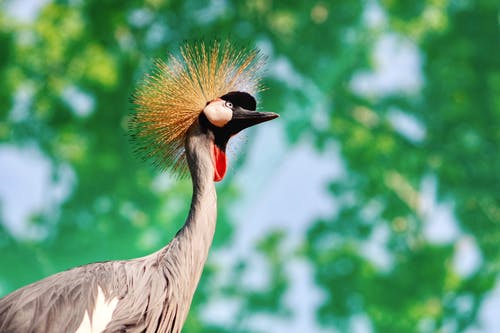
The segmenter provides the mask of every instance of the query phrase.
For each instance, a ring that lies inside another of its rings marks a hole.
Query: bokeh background
[[[186,332],[500,332],[500,162],[500,43],[498,2],[493,0],[432,0],[240,1],[2,0],[0,10],[0,295],[56,272],[89,262],[144,256],[167,243],[183,223],[189,207],[191,189],[189,180],[179,181],[134,158],[126,133],[126,122],[131,110],[130,95],[139,80],[151,69],[154,60],[176,51],[183,40],[219,38],[258,48],[269,58],[258,108],[281,113],[281,118],[247,131],[232,147],[231,170],[219,185],[219,221],[213,247],[185,327]]]

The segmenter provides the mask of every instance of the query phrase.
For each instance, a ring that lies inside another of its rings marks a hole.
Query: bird
[[[217,199],[215,183],[223,179],[227,170],[226,148],[230,138],[246,128],[277,118],[278,113],[257,111],[256,93],[261,90],[260,78],[265,59],[257,49],[238,47],[229,41],[200,42],[200,41],[182,43],[178,53],[170,53],[167,59],[155,61],[153,71],[140,82],[132,97],[135,106],[129,122],[130,136],[140,157],[180,178],[190,176],[192,181],[192,197],[189,212],[184,224],[168,244],[155,252],[140,258],[92,263],[60,272],[14,291],[0,299],[0,333],[45,332],[105,333],[120,332],[180,332],[184,324],[214,236],[217,216]]]

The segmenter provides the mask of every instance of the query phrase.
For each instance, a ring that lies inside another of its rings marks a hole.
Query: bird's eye
[[[231,108],[233,107],[233,104],[231,102],[227,101],[226,100],[225,105],[226,107]]]

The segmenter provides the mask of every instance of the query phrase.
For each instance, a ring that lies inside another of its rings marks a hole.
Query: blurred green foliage
[[[300,143],[311,142],[317,151],[327,151],[332,144],[339,147],[347,172],[341,179],[333,179],[327,186],[332,200],[340,207],[331,215],[312,221],[301,245],[292,249],[284,246],[288,230],[264,234],[254,250],[269,267],[270,284],[259,291],[243,285],[244,274],[253,267],[244,258],[228,268],[209,260],[184,331],[189,332],[252,332],[247,319],[258,313],[284,319],[296,315],[283,299],[292,284],[286,268],[291,261],[306,261],[312,268],[315,284],[325,293],[315,315],[318,326],[350,332],[354,316],[367,316],[373,332],[460,332],[477,324],[478,312],[488,292],[493,289],[500,273],[499,153],[500,119],[500,39],[497,2],[488,0],[362,1],[356,0],[293,2],[255,1],[107,1],[83,1],[52,1],[43,5],[33,21],[26,22],[10,17],[7,10],[0,11],[0,143],[21,147],[35,144],[53,163],[53,179],[58,180],[69,165],[75,180],[71,193],[58,209],[59,214],[40,213],[30,221],[50,231],[40,240],[17,239],[0,223],[0,282],[6,292],[66,268],[95,261],[135,257],[149,253],[168,242],[184,220],[190,200],[190,182],[169,180],[160,188],[152,186],[162,176],[132,156],[125,131],[131,91],[155,58],[176,50],[182,39],[231,38],[239,43],[266,46],[271,61],[285,60],[291,69],[292,79],[286,80],[271,72],[265,79],[266,90],[260,96],[265,109],[281,112],[290,150]],[[422,86],[410,91],[398,88],[384,93],[361,93],[351,85],[359,73],[376,70],[374,51],[379,39],[388,34],[416,46],[421,60]],[[437,201],[453,202],[452,209],[460,230],[458,241],[434,243],[425,236],[425,217],[421,186],[426,177],[437,179]],[[242,192],[228,178],[218,187],[220,211],[214,251],[230,244],[238,221],[228,210]],[[230,325],[207,322],[202,314],[204,306],[214,298],[236,299],[240,305]],[[469,275],[458,274],[454,265],[461,238],[471,240],[478,246],[482,257],[479,268]],[[385,245],[390,258],[390,267],[381,267],[365,256],[361,248],[379,229],[388,232]],[[426,135],[420,140],[411,140],[400,133],[391,121],[391,110],[399,110],[422,125]],[[68,92],[77,91],[91,101],[91,113],[78,113],[68,99]],[[23,90],[30,96],[26,114],[14,114],[16,95]],[[380,24],[369,24],[367,17],[375,5],[385,15]],[[214,287],[225,273],[227,282],[221,287]],[[470,306],[459,306],[464,298],[470,301]],[[5,9],[16,1],[2,3]]]

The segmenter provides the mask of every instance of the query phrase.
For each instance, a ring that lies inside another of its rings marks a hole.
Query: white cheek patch
[[[225,101],[221,100],[218,100],[211,102],[205,107],[203,111],[209,121],[214,125],[218,127],[222,127],[226,125],[232,118],[232,110],[225,106]]]

